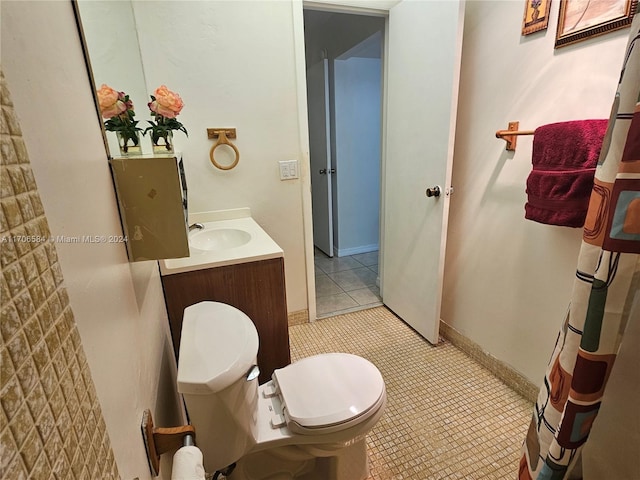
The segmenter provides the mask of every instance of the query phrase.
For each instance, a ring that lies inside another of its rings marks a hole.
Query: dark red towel
[[[583,227],[593,184],[593,179],[608,121],[599,119],[562,122],[542,126],[536,129],[534,135],[532,160],[533,168],[527,180],[527,191],[528,198],[525,208],[525,218],[541,223],[572,227]]]

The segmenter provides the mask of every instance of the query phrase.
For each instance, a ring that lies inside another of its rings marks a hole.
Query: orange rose
[[[100,110],[103,118],[109,119],[115,116],[119,115],[127,110],[127,104],[121,100],[120,93],[105,84],[104,83],[97,92]]]
[[[184,105],[180,96],[176,93],[169,90],[165,85],[162,85],[156,89],[154,93],[155,100],[149,103],[149,107],[153,112],[166,118],[175,118],[181,111]]]

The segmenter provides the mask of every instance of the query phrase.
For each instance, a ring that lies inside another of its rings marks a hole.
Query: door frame
[[[306,78],[306,64],[303,10],[307,8],[332,12],[385,17],[384,42],[382,56],[381,142],[380,225],[379,239],[380,243],[379,252],[383,256],[384,234],[384,203],[386,152],[386,112],[387,92],[386,88],[387,70],[389,10],[401,0],[361,0],[357,2],[346,0],[328,0],[322,1],[292,0],[292,9],[298,107],[299,127],[299,136],[302,158],[300,163],[304,245],[307,288],[307,297],[309,321],[316,321],[315,274],[312,212],[311,179],[308,130]],[[382,274],[383,262],[379,261],[379,278],[382,279]],[[383,292],[382,280],[379,291]]]

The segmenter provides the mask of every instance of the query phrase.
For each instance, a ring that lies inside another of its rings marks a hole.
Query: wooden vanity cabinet
[[[259,384],[269,381],[274,369],[284,367],[290,363],[290,355],[284,272],[284,259],[280,257],[271,259],[167,275],[161,277],[164,291],[176,359],[178,358],[183,315],[186,307],[202,301],[215,301],[232,305],[245,313],[255,324],[259,337],[258,365],[260,369]]]

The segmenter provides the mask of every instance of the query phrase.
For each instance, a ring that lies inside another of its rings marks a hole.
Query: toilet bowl
[[[386,403],[386,392],[383,378],[378,369],[366,359],[346,353],[333,353],[311,356],[274,371],[271,381],[259,386],[255,367],[258,348],[258,335],[252,322],[243,312],[226,304],[215,302],[202,302],[185,309],[182,330],[178,370],[178,390],[183,395],[190,421],[195,427],[197,444],[203,452],[206,471],[211,473],[235,464],[234,471],[226,476],[231,480],[363,480],[369,474],[365,437],[383,414]]]

